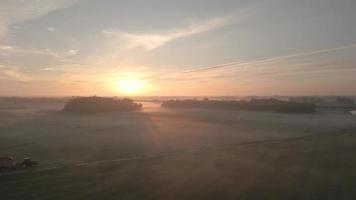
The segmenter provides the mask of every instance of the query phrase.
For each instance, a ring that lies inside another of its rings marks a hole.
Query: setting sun
[[[129,94],[134,94],[138,93],[144,88],[144,84],[141,80],[135,79],[126,79],[122,80],[119,80],[117,83],[118,88],[122,93]]]

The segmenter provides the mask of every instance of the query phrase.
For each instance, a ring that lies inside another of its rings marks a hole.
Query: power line
[[[356,48],[356,43],[351,43],[353,44],[347,45],[334,47],[325,49],[321,49],[313,51],[303,52],[287,55],[269,58],[262,59],[248,62],[244,62],[238,61],[221,64],[213,66],[205,67],[204,67],[197,69],[188,70],[180,72],[177,72],[171,75],[162,76],[155,78],[149,79],[152,80],[158,80],[172,78],[176,78],[178,74],[179,75],[184,75],[199,72],[208,71],[226,68],[235,67],[240,67],[255,64],[261,64],[267,62],[277,61],[282,60],[294,58],[308,56],[326,53],[332,52],[349,49]]]

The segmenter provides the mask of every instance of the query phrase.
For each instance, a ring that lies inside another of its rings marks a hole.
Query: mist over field
[[[354,153],[356,149],[356,116],[346,112],[337,112],[323,109],[313,114],[292,114],[265,112],[235,111],[212,109],[176,109],[162,108],[158,102],[144,102],[142,111],[89,114],[70,114],[61,112],[67,100],[52,100],[36,102],[26,100],[20,103],[2,103],[0,110],[0,151],[2,156],[13,156],[18,159],[28,156],[39,161],[40,165],[35,170],[9,172],[0,174],[0,193],[4,199],[72,199],[237,199],[289,199],[330,198],[347,199],[356,195],[352,189],[355,185],[355,166]]]

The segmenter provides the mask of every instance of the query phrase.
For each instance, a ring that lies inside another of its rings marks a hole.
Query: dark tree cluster
[[[281,112],[286,113],[311,113],[315,112],[316,108],[314,104],[283,101],[275,99],[253,99],[249,101],[243,100],[239,101],[235,100],[228,101],[216,100],[210,100],[207,99],[203,100],[172,100],[166,101],[162,103],[162,107],[175,108],[198,108],[221,109],[236,110],[259,111]]]
[[[291,102],[302,103],[308,103],[312,104],[321,105],[326,103],[324,99],[320,97],[291,97],[290,100]]]
[[[133,100],[126,98],[121,99],[115,98],[99,97],[93,96],[95,97],[78,97],[70,100],[66,103],[64,108],[63,110],[64,112],[77,113],[100,113],[104,112],[125,111],[131,111],[140,110],[143,106],[139,103],[135,103]]]

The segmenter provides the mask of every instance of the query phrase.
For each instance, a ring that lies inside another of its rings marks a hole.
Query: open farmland
[[[32,171],[0,174],[0,187],[1,199],[239,199],[356,199],[356,169],[356,161],[354,157],[356,149],[356,116],[334,112],[318,112],[314,114],[287,114],[213,110],[201,109],[164,109],[157,106],[145,106],[142,112],[128,112],[88,115],[67,114],[55,112],[63,107],[63,103],[56,102],[46,104],[26,105],[14,107],[2,106],[0,112],[0,148],[1,156],[14,156],[18,159],[28,156],[41,162],[39,168]]]

